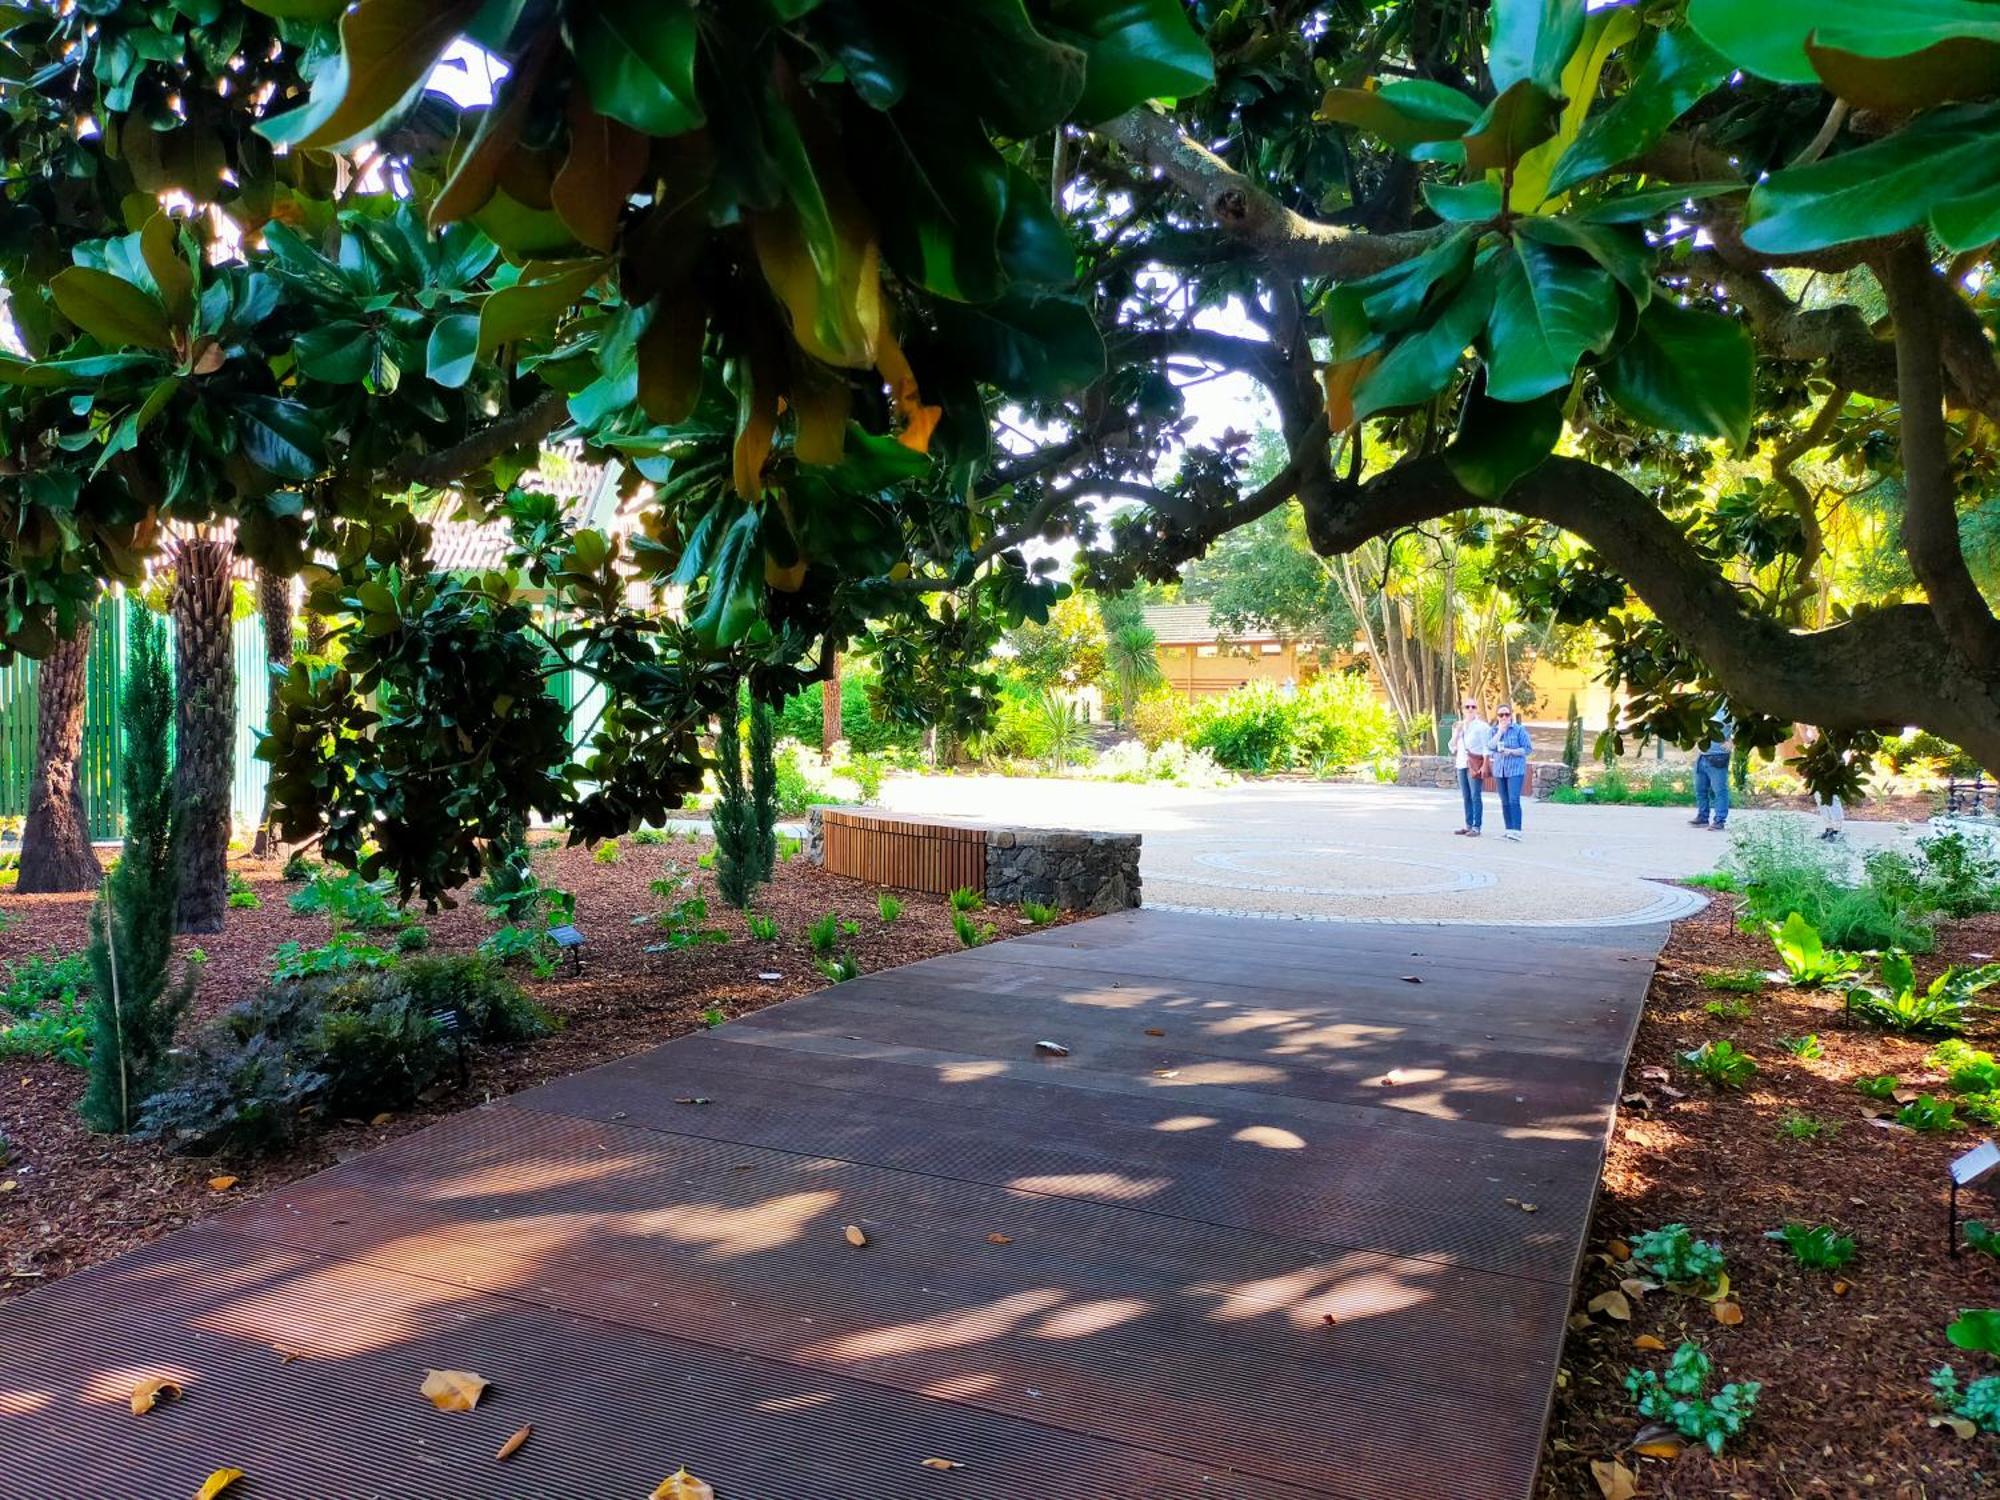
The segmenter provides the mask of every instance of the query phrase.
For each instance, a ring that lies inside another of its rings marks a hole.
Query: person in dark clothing
[[[1725,827],[1730,808],[1729,777],[1734,748],[1734,723],[1726,708],[1720,708],[1712,715],[1709,734],[1697,747],[1694,774],[1696,801],[1696,814],[1691,825],[1722,831]]]

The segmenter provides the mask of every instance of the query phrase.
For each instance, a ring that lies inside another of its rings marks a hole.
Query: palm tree
[[[1143,692],[1162,680],[1155,632],[1139,619],[1116,625],[1107,633],[1105,645],[1105,664],[1117,691],[1120,726],[1130,726],[1137,700]]]
[[[180,876],[177,931],[208,934],[222,930],[227,897],[227,850],[230,834],[230,797],[234,750],[236,690],[232,645],[233,607],[232,540],[199,530],[179,539],[173,553],[174,579],[170,610],[174,631],[175,741],[174,789],[175,847]]]
[[[35,759],[21,846],[17,888],[22,894],[95,890],[103,874],[90,842],[87,815],[82,793],[81,761],[92,616],[85,608],[70,635],[60,638],[40,665],[37,682],[38,717]]]

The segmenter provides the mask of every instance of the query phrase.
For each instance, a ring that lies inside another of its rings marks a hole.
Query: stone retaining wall
[[[1398,759],[1397,785],[1432,787],[1456,790],[1458,783],[1453,757],[1445,755],[1406,755]],[[1575,785],[1575,775],[1565,763],[1530,761],[1528,766],[1527,790],[1535,798],[1546,798],[1555,788]]]
[[[995,903],[1016,904],[1031,900],[1063,910],[1103,913],[1139,906],[1141,836],[1072,830],[999,828],[943,819],[925,819],[849,808],[829,809],[841,825],[830,857],[827,823],[818,807],[809,810],[806,854],[812,862],[851,877],[940,894],[977,880],[946,873],[957,861],[944,857],[949,847],[965,851],[967,835],[983,840],[983,894]]]

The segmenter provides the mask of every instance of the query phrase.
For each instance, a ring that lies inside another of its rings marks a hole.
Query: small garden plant
[[[1817,1034],[1807,1034],[1803,1036],[1780,1039],[1780,1044],[1787,1052],[1803,1060],[1810,1061],[1820,1060],[1824,1055],[1824,1049]]]
[[[688,890],[689,875],[670,867],[667,872],[649,883],[649,890],[666,905],[659,913],[633,918],[634,925],[652,924],[664,934],[662,941],[647,945],[645,952],[677,951],[698,946],[728,943],[727,930],[706,926],[710,913],[707,898]]]
[[[1812,1226],[1794,1222],[1769,1233],[1767,1237],[1786,1244],[1799,1264],[1808,1270],[1841,1271],[1852,1261],[1856,1247],[1854,1240],[1825,1225]]]
[[[2000,1231],[1993,1228],[1978,1220],[1971,1220],[1962,1225],[1962,1237],[1966,1248],[2000,1262]]]
[[[1742,1089],[1758,1071],[1755,1060],[1729,1040],[1713,1040],[1681,1055],[1682,1062],[1713,1087],[1734,1090]]]
[[[840,920],[836,913],[828,912],[810,923],[806,932],[808,945],[813,953],[823,958],[832,956],[837,946],[840,934]]]
[[[984,905],[984,898],[980,893],[969,888],[960,888],[951,892],[948,899],[951,910],[960,913],[967,913],[981,909]]]
[[[592,859],[595,864],[609,866],[619,864],[623,853],[619,840],[613,837],[600,842],[592,853]]]
[[[954,910],[952,914],[952,925],[961,945],[966,948],[976,948],[994,940],[997,931],[992,924],[977,924],[964,910]]]
[[[902,915],[905,909],[905,904],[902,899],[886,891],[877,893],[876,903],[879,917],[885,925],[894,924]]]
[[[1704,1006],[1704,1011],[1713,1018],[1731,1021],[1742,1021],[1754,1014],[1754,1009],[1747,999],[1739,995],[1725,1000],[1721,999],[1709,1001]]]
[[[1706,1287],[1715,1284],[1725,1269],[1725,1256],[1718,1242],[1696,1239],[1686,1225],[1675,1223],[1635,1237],[1631,1245],[1633,1261],[1665,1282],[1681,1287]]]
[[[1704,989],[1748,993],[1760,992],[1768,981],[1763,971],[1751,969],[1714,970],[1701,975],[1700,982]]]
[[[1907,953],[1893,950],[1881,956],[1878,985],[1854,985],[1845,992],[1848,1012],[1874,1025],[1897,1032],[1934,1035],[1964,1030],[1974,1008],[1974,997],[2000,981],[2000,964],[1984,964],[1972,967],[1953,965],[1919,991],[1913,965]]]
[[[227,890],[227,906],[231,909],[258,909],[262,904],[261,899],[240,872],[231,871],[228,875]]]
[[[1023,901],[1020,907],[1021,916],[1032,926],[1041,927],[1049,925],[1056,920],[1058,913],[1054,907],[1035,901]]]
[[[1899,1076],[1891,1074],[1864,1076],[1857,1079],[1855,1085],[1858,1092],[1871,1099],[1885,1101],[1892,1099],[1901,1086]]]
[[[2000,1375],[1989,1375],[1963,1381],[1954,1367],[1947,1365],[1935,1370],[1929,1380],[1939,1407],[1950,1416],[1980,1432],[2000,1435]],[[1947,1338],[1956,1347],[1991,1356],[2000,1356],[2000,1309],[1963,1310],[1947,1330]]]
[[[1729,1438],[1739,1434],[1752,1415],[1761,1386],[1758,1382],[1731,1382],[1708,1395],[1713,1372],[1712,1360],[1693,1342],[1682,1342],[1671,1357],[1665,1376],[1653,1371],[1629,1370],[1624,1383],[1643,1417],[1667,1424],[1689,1441],[1701,1443],[1718,1456]]]
[[[1859,969],[1861,960],[1858,955],[1824,948],[1819,931],[1794,910],[1782,923],[1768,923],[1766,930],[1785,969],[1776,977],[1798,988],[1818,988],[1851,976]]]
[[[766,943],[776,943],[780,937],[780,928],[775,918],[768,915],[752,913],[746,919],[746,929],[750,937],[754,940]]]
[[[1953,1101],[1939,1099],[1927,1093],[1901,1107],[1894,1118],[1897,1124],[1924,1133],[1944,1133],[1958,1129],[1957,1108]]]
[[[1781,1138],[1797,1142],[1814,1140],[1837,1133],[1838,1125],[1800,1111],[1790,1111],[1781,1118],[1776,1129]]]
[[[862,972],[860,964],[851,952],[843,952],[837,957],[823,958],[815,962],[819,972],[832,983],[842,983],[858,977]]]

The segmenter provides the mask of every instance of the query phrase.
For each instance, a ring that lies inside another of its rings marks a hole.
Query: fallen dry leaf
[[[394,1117],[391,1111],[382,1111],[371,1117],[369,1124],[374,1127],[379,1127],[390,1123]]]
[[[1730,1298],[1730,1282],[1727,1272],[1720,1272],[1714,1287],[1702,1294],[1703,1300],[1713,1304]]]
[[[1832,1292],[1835,1297],[1845,1297],[1851,1289],[1852,1283],[1844,1278],[1836,1278],[1832,1284]]]
[[[674,1102],[681,1104],[696,1105],[705,1105],[710,1102],[709,1098],[698,1096],[682,1096],[676,1098]]]
[[[523,1426],[510,1436],[496,1453],[496,1460],[505,1460],[522,1447],[531,1435],[533,1430],[531,1424]]]
[[[1641,1069],[1641,1077],[1647,1081],[1660,1082],[1668,1082],[1671,1076],[1666,1068],[1658,1066],[1649,1066]]]
[[[438,1409],[444,1411],[472,1411],[491,1382],[473,1372],[450,1370],[429,1370],[420,1391]]]
[[[1584,1313],[1572,1313],[1567,1320],[1567,1327],[1574,1332],[1579,1332],[1590,1328],[1594,1325],[1591,1317]]]
[[[1423,981],[1419,976],[1411,975],[1402,975],[1401,978],[1402,982],[1417,984],[1423,983]]]
[[[1620,1289],[1635,1300],[1643,1300],[1646,1293],[1659,1289],[1659,1283],[1636,1277],[1625,1277],[1619,1283]]]
[[[1955,1433],[1959,1438],[1969,1440],[1976,1436],[1978,1431],[1977,1425],[1969,1419],[1955,1414],[1935,1414],[1928,1417],[1928,1424],[1933,1427],[1947,1428]]]
[[[1630,1451],[1646,1457],[1668,1459],[1676,1458],[1686,1448],[1686,1441],[1676,1430],[1654,1422],[1642,1428],[1631,1445]]]
[[[1664,1351],[1667,1347],[1663,1340],[1652,1334],[1640,1334],[1634,1338],[1634,1348],[1638,1350],[1653,1351]]]
[[[714,1491],[710,1485],[694,1476],[683,1467],[667,1477],[649,1496],[647,1500],[714,1500]]]
[[[208,1477],[194,1496],[194,1500],[214,1500],[238,1481],[246,1477],[245,1471],[232,1467],[216,1469]]]
[[[1152,1037],[1163,1037],[1167,1034],[1163,1029],[1157,1028],[1146,1028],[1145,1035]]]
[[[1733,1299],[1723,1299],[1711,1303],[1711,1310],[1716,1322],[1725,1326],[1738,1326],[1744,1321],[1744,1314],[1740,1304]]]
[[[1632,1471],[1616,1459],[1591,1461],[1590,1470],[1604,1500],[1633,1500],[1639,1494],[1636,1477]]]
[[[866,1246],[869,1242],[869,1237],[859,1226],[852,1224],[845,1226],[843,1233],[848,1242],[857,1248]]]
[[[1607,1251],[1615,1261],[1623,1262],[1631,1259],[1631,1250],[1628,1243],[1618,1239],[1614,1239],[1607,1244]]]
[[[930,1457],[920,1461],[922,1467],[939,1471],[947,1471],[965,1467],[963,1463],[939,1457]]]
[[[1013,1242],[1011,1236],[998,1232],[993,1232],[986,1236],[987,1243],[997,1245],[1007,1245]]]
[[[1058,1042],[1047,1040],[1038,1040],[1034,1045],[1036,1052],[1045,1055],[1057,1057],[1065,1057],[1070,1055],[1070,1048]]]
[[[1630,1303],[1623,1292],[1614,1290],[1602,1293],[1592,1298],[1587,1305],[1587,1311],[1592,1314],[1602,1314],[1617,1321],[1629,1321],[1631,1316]]]
[[[134,1386],[130,1394],[130,1407],[133,1414],[143,1414],[150,1411],[163,1402],[178,1399],[183,1393],[183,1388],[176,1380],[163,1377],[153,1377]]]
[[[1322,1318],[1323,1324],[1329,1327],[1336,1326],[1338,1321],[1336,1315],[1329,1313],[1323,1313]]]
[[[236,1185],[239,1179],[236,1175],[219,1175],[209,1179],[207,1183],[208,1189],[213,1192],[224,1192]]]

